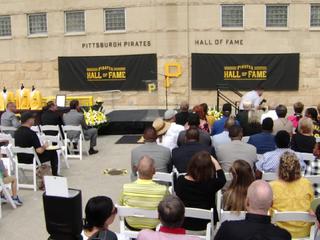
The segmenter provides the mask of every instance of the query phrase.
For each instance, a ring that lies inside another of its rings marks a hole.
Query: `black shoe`
[[[89,152],[90,155],[97,154],[98,152],[98,150],[90,149]]]

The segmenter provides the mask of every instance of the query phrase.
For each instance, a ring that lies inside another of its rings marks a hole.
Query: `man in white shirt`
[[[274,102],[268,104],[268,111],[267,111],[261,115],[261,125],[263,121],[263,120],[267,118],[271,118],[274,121],[278,119],[278,116],[275,110],[277,106]]]
[[[226,121],[224,127],[224,131],[222,133],[212,136],[212,144],[215,149],[220,145],[224,144],[229,143],[231,142],[231,138],[229,136],[229,130],[234,124],[235,126],[235,119],[233,117],[229,117]]]
[[[243,104],[246,102],[251,102],[253,108],[258,109],[260,104],[262,100],[261,97],[263,93],[263,88],[259,87],[256,88],[256,89],[249,92],[248,92],[242,96],[239,107],[240,110],[244,110],[244,108]]]

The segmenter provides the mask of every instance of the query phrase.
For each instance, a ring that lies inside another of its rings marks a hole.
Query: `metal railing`
[[[230,104],[234,108],[236,113],[239,111],[239,107],[238,105],[239,101],[234,101],[224,94],[223,91],[227,91],[232,92],[236,95],[241,98],[244,95],[241,93],[235,88],[227,84],[217,84],[217,106],[216,108],[219,112],[220,100],[222,100]]]

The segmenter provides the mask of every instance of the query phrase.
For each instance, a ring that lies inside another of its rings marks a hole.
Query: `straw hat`
[[[155,129],[157,133],[157,136],[161,136],[161,135],[165,134],[170,127],[171,124],[167,122],[165,122],[162,118],[159,118],[155,119],[152,125]]]
[[[102,103],[103,101],[101,97],[97,97],[96,100],[97,103]]]

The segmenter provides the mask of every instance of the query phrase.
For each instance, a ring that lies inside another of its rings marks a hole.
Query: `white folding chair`
[[[226,181],[228,182],[232,181],[233,177],[232,173],[228,172],[223,173],[225,174]]]
[[[207,226],[206,232],[206,236],[199,235],[195,235],[198,237],[202,239],[211,240],[211,236],[213,236],[213,232],[214,222],[213,216],[214,214],[213,209],[207,210],[208,209],[189,208],[185,208],[185,217],[200,219],[206,220],[210,220],[210,221]]]
[[[170,193],[174,193],[174,172],[169,173],[157,172],[156,172],[153,177],[153,181],[159,182],[168,183],[171,185],[172,192]]]
[[[34,148],[32,147],[26,148],[16,147],[12,147],[11,149],[14,159],[13,159],[15,163],[15,172],[17,180],[17,188],[23,188],[32,189],[35,191],[37,190],[36,171],[37,166],[40,166],[41,164],[37,154]],[[19,179],[19,170],[20,168],[24,174],[24,170],[30,170],[32,171],[33,179],[33,184],[20,184]],[[18,153],[30,154],[28,155],[33,155],[33,162],[30,164],[19,163],[17,154],[20,154]]]
[[[316,158],[315,157],[312,153],[308,153],[296,152],[298,155],[302,156],[303,160],[306,161],[312,161]]]
[[[12,198],[4,183],[3,182],[3,181],[0,177],[0,193],[1,191],[4,195],[7,201],[9,202],[13,209],[16,209],[17,207]],[[2,218],[2,213],[1,198],[0,199],[0,218]]]
[[[246,136],[242,137],[242,140],[241,141],[245,143],[247,143],[249,140],[250,136]]]
[[[56,135],[58,135],[61,140],[62,144],[63,142],[62,135],[59,125],[39,125],[39,127],[41,131],[42,134],[47,135],[49,135],[45,133],[49,131],[54,132],[56,132],[55,136]]]
[[[2,133],[10,134],[15,132],[15,131],[18,129],[12,126],[0,126],[0,129]]]
[[[222,190],[219,190],[216,194],[216,205],[218,217],[220,220],[221,216],[222,205],[223,197]]]
[[[320,137],[316,137],[316,142],[319,143],[320,143]]]
[[[83,157],[83,152],[84,146],[83,146],[85,142],[83,131],[81,125],[77,126],[66,125],[62,126],[62,127],[65,138],[65,147],[66,145],[65,152],[65,156],[68,158],[79,158],[81,161]],[[68,136],[68,132],[79,132],[79,136],[78,139],[69,139]],[[74,149],[73,144],[73,143],[77,143],[78,147],[78,149]],[[85,151],[88,155],[88,151],[86,150]],[[69,149],[69,154],[68,152]]]
[[[297,221],[313,223],[316,223],[316,217],[311,215],[308,212],[288,211],[284,212],[275,212],[272,217],[272,223],[280,222]],[[310,235],[309,233],[310,238],[294,238],[297,239],[314,239],[314,230],[315,232],[314,226],[313,226],[310,231]]]
[[[33,125],[30,129],[35,132],[39,135],[40,135],[41,131],[38,125],[34,126]]]
[[[221,216],[219,220],[219,225],[220,225],[225,221],[230,221],[241,220],[245,219],[246,213],[246,211],[241,211],[238,213],[231,211],[224,211],[222,208],[221,210]]]
[[[59,136],[59,135],[54,136],[50,135],[46,135],[42,134],[40,137],[40,138],[42,142],[49,141],[52,143],[50,144],[56,144],[56,145],[59,149],[57,150],[58,160],[58,174],[60,174],[61,166],[61,155],[63,159],[67,168],[69,169],[70,168],[68,160],[66,156],[65,155],[65,147],[66,146],[62,145],[61,140]]]
[[[262,176],[262,180],[269,181],[273,181],[278,179],[278,174],[273,172],[264,172]]]
[[[305,175],[304,177],[308,179],[312,184],[320,184],[320,175]]]
[[[126,227],[125,222],[125,218],[128,217],[148,218],[154,219],[158,219],[158,214],[157,210],[147,210],[136,208],[121,206],[116,205],[117,211],[117,213],[119,217],[120,221],[120,234],[124,235],[127,238],[137,238],[139,231],[136,231],[130,230]]]

